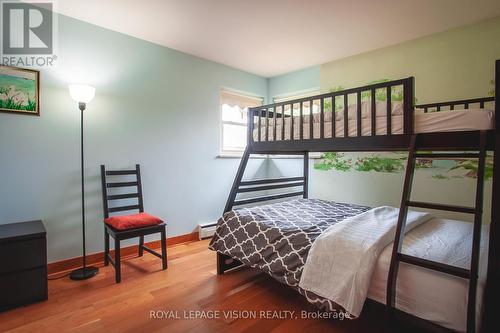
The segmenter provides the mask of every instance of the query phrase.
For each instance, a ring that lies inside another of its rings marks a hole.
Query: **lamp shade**
[[[73,99],[75,101],[79,103],[87,103],[91,102],[95,95],[95,88],[87,85],[78,85],[74,84],[76,85],[69,85],[69,89],[70,95]]]

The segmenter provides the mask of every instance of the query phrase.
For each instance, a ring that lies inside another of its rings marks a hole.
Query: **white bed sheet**
[[[486,130],[494,128],[494,111],[486,109],[466,109],[462,110],[445,111],[415,114],[414,124],[416,133],[455,131],[482,130]],[[392,134],[403,134],[403,115],[392,115],[391,122]],[[383,135],[387,133],[387,122],[386,117],[375,117],[376,129],[376,135]],[[361,129],[362,136],[371,136],[371,117],[362,118],[361,124],[362,130]],[[348,136],[357,136],[357,119],[349,119],[348,124]],[[336,127],[335,131],[336,137],[344,137],[344,121],[342,119],[335,122]],[[300,137],[300,117],[294,117],[294,139],[298,140]],[[331,138],[332,130],[331,118],[330,121],[324,121],[324,138]],[[320,123],[317,116],[313,124],[313,138],[320,138]],[[285,139],[290,139],[291,129],[290,122],[290,118],[285,118]],[[277,140],[281,140],[282,128],[281,120],[277,118],[276,131],[276,136]],[[309,122],[304,121],[303,134],[303,139],[309,139]],[[274,136],[274,127],[272,123],[272,119],[269,119],[269,141],[273,140]],[[261,140],[265,140],[265,124],[261,124]],[[258,128],[255,128],[253,134],[254,140],[258,140]]]
[[[407,264],[401,262],[397,281],[396,294],[396,307],[401,310],[445,327],[462,332],[466,330],[467,297],[468,293],[468,280],[433,271]],[[470,259],[472,239],[472,223],[435,218],[409,231],[405,236],[403,247],[403,253],[466,268],[470,268]],[[392,248],[392,243],[382,251],[379,257],[373,274],[368,292],[368,298],[383,304],[386,304],[386,288]],[[486,279],[488,227],[483,225],[477,295],[477,322],[479,322],[483,292]]]
[[[377,207],[334,224],[324,231],[316,239],[309,250],[306,263],[302,272],[299,285],[302,289],[313,292],[317,295],[333,301],[339,305],[351,315],[357,318],[361,314],[368,292],[372,276],[380,254],[394,239],[399,215],[399,209],[394,207],[386,206]],[[419,225],[433,219],[432,214],[408,210],[406,226],[405,230],[408,232]]]

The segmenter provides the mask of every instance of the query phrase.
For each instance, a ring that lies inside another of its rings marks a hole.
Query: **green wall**
[[[493,87],[490,81],[494,78],[494,68],[495,60],[500,58],[500,17],[495,19],[413,40],[396,45],[323,64],[320,71],[321,91],[327,91],[334,86],[353,87],[363,85],[375,80],[384,79],[397,79],[411,76],[415,76],[415,90],[418,103],[423,103],[488,96]],[[330,200],[354,202],[375,206],[387,204],[397,206],[401,195],[404,175],[404,171],[400,170],[392,173],[372,171],[368,172],[348,171],[350,172],[314,170],[312,184],[316,195]],[[417,171],[413,189],[414,200],[448,203],[459,205],[473,205],[475,190],[475,178],[461,176],[468,170],[451,170],[439,167]],[[358,154],[352,153],[344,156],[354,160],[374,156],[385,158],[398,158],[393,154]],[[491,181],[487,180],[485,188],[485,212],[489,212],[491,205]],[[452,218],[469,219],[460,214],[435,212],[440,216]],[[485,222],[490,220],[489,214],[485,214]],[[344,188],[352,188],[345,192]],[[315,165],[320,166],[321,160]]]
[[[336,86],[350,87],[361,86],[378,79],[397,79],[415,75],[416,87],[416,95],[420,103],[487,96],[493,87],[490,82],[494,76],[494,64],[496,59],[500,59],[500,17],[495,19],[422,38],[327,63],[320,66],[319,75],[321,91],[325,92]],[[311,171],[310,196],[341,202],[348,202],[375,206],[386,205],[399,206],[404,177],[404,169],[392,172],[356,171],[321,170],[323,160],[317,160]],[[475,188],[475,179],[471,177],[463,177],[464,170],[449,172],[448,168],[439,168],[417,170],[412,196],[416,200],[446,203],[460,205],[470,205],[474,202]],[[299,71],[270,80],[274,90],[283,94],[295,92],[298,85],[304,90],[313,88],[318,85],[312,76],[305,76]],[[301,161],[290,159],[274,159],[268,165],[274,176],[294,176],[301,167]],[[491,181],[487,180],[485,187],[485,220],[489,222],[489,214],[491,203]],[[351,160],[381,155],[367,153],[349,153],[343,157]],[[435,212],[438,216],[447,218],[470,219],[461,214]],[[388,153],[380,156],[384,158],[398,158],[402,155]]]
[[[338,86],[351,87],[359,86],[378,79],[398,79],[414,75],[416,82],[416,96],[421,103],[487,96],[492,87],[490,82],[494,77],[494,66],[495,60],[500,58],[500,17],[488,21],[413,40],[392,46],[334,61],[321,65],[320,76],[322,91],[327,91],[332,87]]]

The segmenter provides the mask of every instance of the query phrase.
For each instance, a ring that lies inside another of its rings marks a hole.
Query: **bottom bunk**
[[[342,307],[332,300],[323,298],[312,292],[302,289],[299,285],[312,245],[318,237],[333,225],[340,226],[355,220],[357,216],[368,211],[370,207],[313,199],[298,199],[254,207],[236,209],[226,213],[219,221],[216,232],[210,244],[210,249],[235,259],[247,266],[259,268],[277,280],[288,285],[306,297],[308,301],[327,311],[343,311]],[[423,268],[401,263],[396,292],[396,304],[398,309],[412,315],[453,330],[466,331],[468,281],[463,279]],[[470,259],[473,223],[469,223],[435,218],[431,218],[407,233],[403,247],[404,253],[465,268],[470,267]],[[369,299],[385,304],[388,273],[391,259],[392,243],[388,243],[376,260],[367,295]],[[480,314],[481,297],[485,281],[484,274],[480,274],[476,312]],[[481,259],[486,259],[487,249],[481,247]],[[484,272],[486,264],[482,261],[480,272]]]

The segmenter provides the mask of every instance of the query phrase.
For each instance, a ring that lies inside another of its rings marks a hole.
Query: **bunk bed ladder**
[[[476,300],[481,227],[482,219],[484,174],[486,154],[486,131],[480,131],[479,138],[478,153],[453,153],[430,153],[418,154],[418,134],[412,135],[410,142],[408,161],[403,189],[402,197],[392,254],[387,284],[387,296],[386,303],[390,314],[394,313],[395,307],[397,273],[401,262],[441,272],[469,280],[468,302],[467,309],[467,333],[475,332]],[[466,269],[401,253],[408,208],[413,207],[473,214],[474,216],[471,262],[470,269]],[[416,161],[419,158],[437,159],[446,157],[461,158],[469,158],[478,159],[478,166],[475,203],[474,207],[456,206],[424,202],[411,201],[410,197]]]
[[[238,168],[236,176],[231,188],[230,193],[228,198],[224,209],[224,213],[231,211],[233,207],[236,198],[237,192],[243,177],[245,169],[249,159],[250,155],[251,154],[250,149],[246,148],[244,152]]]

